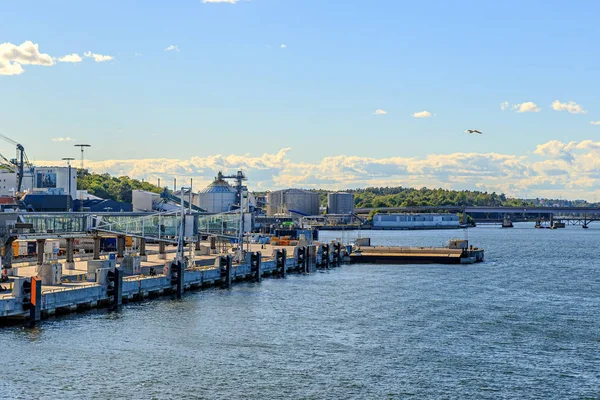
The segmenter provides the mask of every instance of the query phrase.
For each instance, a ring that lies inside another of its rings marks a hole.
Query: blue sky
[[[451,187],[570,197],[595,197],[598,166],[589,162],[596,156],[600,117],[599,84],[600,56],[597,50],[600,26],[596,21],[600,5],[589,0],[572,3],[554,1],[452,2],[265,0],[211,3],[195,1],[118,1],[88,2],[66,1],[12,1],[1,5],[0,44],[19,46],[28,40],[38,45],[39,53],[53,58],[52,66],[22,64],[22,73],[1,74],[3,53],[0,49],[0,113],[2,133],[24,144],[30,157],[45,162],[78,155],[72,145],[78,141],[92,144],[88,157],[93,168],[151,179],[177,176],[208,180],[218,168],[245,168],[258,186],[353,187],[375,184]],[[76,53],[83,62],[59,62],[61,57]],[[86,52],[113,58],[96,63]],[[465,129],[481,129],[485,134],[476,136],[464,134]],[[1,153],[13,155],[12,146],[0,144]],[[414,118],[413,113],[430,112],[429,118]],[[4,65],[16,63],[4,52]],[[472,174],[481,170],[489,175]]]

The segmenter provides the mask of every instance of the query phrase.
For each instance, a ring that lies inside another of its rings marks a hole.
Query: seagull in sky
[[[478,130],[470,129],[469,130],[465,130],[465,133],[474,134],[472,133],[482,134],[482,132]]]

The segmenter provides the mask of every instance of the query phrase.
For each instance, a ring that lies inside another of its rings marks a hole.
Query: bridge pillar
[[[143,261],[147,261],[146,246],[146,239],[142,238],[140,239],[139,250],[140,260]]]
[[[74,257],[74,238],[67,238],[66,241],[66,257],[65,268],[71,270],[75,269],[75,265],[73,255]]]
[[[125,236],[120,236],[117,236],[117,262],[122,259],[124,255],[125,241]]]
[[[159,259],[166,259],[166,243],[163,241],[159,241]]]
[[[100,252],[101,238],[99,237],[94,237],[93,257],[93,260],[100,260]]]
[[[44,260],[44,255],[45,239],[38,239],[36,240],[37,244],[37,265],[40,266],[43,264]]]

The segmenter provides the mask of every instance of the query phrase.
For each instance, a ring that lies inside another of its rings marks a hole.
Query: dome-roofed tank
[[[224,180],[221,172],[220,171],[214,181],[199,193],[199,199],[200,207],[211,213],[219,213],[229,211],[235,203],[236,197],[236,193],[235,189],[231,187],[231,185]]]

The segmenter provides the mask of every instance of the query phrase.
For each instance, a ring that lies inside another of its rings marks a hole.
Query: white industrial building
[[[329,193],[327,197],[328,202],[327,211],[328,214],[350,214],[354,213],[354,194],[352,193],[336,192],[338,193]]]
[[[455,214],[375,214],[373,221],[373,229],[443,229],[460,228],[459,216]]]
[[[71,183],[69,187],[69,167],[34,167],[33,173],[26,173],[22,180],[21,192],[38,192],[54,194],[69,194],[69,189],[73,199],[77,199],[77,172],[76,168],[70,168]],[[12,172],[5,170],[0,170],[0,196],[14,196],[17,191],[18,181],[16,172]]]
[[[160,202],[160,196],[159,194],[142,190],[132,190],[132,203],[134,212],[151,212],[157,209]]]
[[[318,215],[319,213],[320,198],[318,193],[299,189],[287,189],[271,192],[267,194],[267,215],[271,216],[279,214],[294,215],[306,215],[304,216]]]

